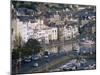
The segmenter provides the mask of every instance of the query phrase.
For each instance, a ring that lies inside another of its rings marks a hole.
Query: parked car
[[[35,63],[31,66],[36,67],[40,66],[39,65],[38,63]]]
[[[41,57],[37,56],[34,56],[33,55],[32,60],[37,60]]]
[[[28,63],[32,61],[32,57],[30,56],[26,57],[24,57],[23,61],[26,63]]]
[[[44,52],[44,57],[47,58],[49,58],[47,57],[51,54],[47,51]]]
[[[31,60],[30,59],[26,59],[23,61],[27,62],[31,62]]]
[[[44,55],[45,58],[48,58],[48,55]]]
[[[47,50],[46,52],[45,50],[44,55],[49,55],[50,54]]]

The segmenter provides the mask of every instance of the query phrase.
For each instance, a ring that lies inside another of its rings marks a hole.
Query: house
[[[44,29],[38,30],[35,29],[35,32],[33,34],[33,38],[38,40],[39,41],[43,43],[49,44],[50,40],[57,40],[57,28],[51,28],[49,27]]]
[[[67,40],[71,39],[75,37],[79,34],[78,29],[78,27],[76,26],[66,26],[68,25],[64,26],[63,35],[65,40]]]

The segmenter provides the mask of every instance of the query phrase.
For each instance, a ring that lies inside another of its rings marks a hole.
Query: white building
[[[57,40],[57,28],[48,28],[50,27],[40,30],[35,30],[35,32],[33,34],[33,38],[36,39],[41,42],[48,43],[49,43],[50,40]]]
[[[25,42],[29,41],[27,40],[33,36],[33,30],[29,23],[30,22],[26,22],[20,21],[18,18],[17,20],[17,33],[20,33],[20,35],[23,41]]]
[[[26,42],[29,40],[27,39],[33,38],[38,40],[39,41],[46,42],[44,43],[49,43],[49,40],[57,40],[57,28],[56,27],[52,28],[49,27],[44,24],[43,20],[35,20],[37,21],[33,23],[29,21],[25,22],[19,20],[19,19],[15,20],[17,21],[17,25],[16,23],[17,29],[16,27],[17,31],[17,34],[16,35],[20,33],[20,35],[23,41]]]
[[[16,32],[16,20],[14,19],[12,19],[11,26],[11,49],[12,49],[15,47],[15,43],[14,43],[16,39],[15,40]]]
[[[78,27],[76,26],[71,27],[73,26],[65,26],[63,31],[63,35],[65,40],[68,40],[75,37],[79,34],[78,29]]]

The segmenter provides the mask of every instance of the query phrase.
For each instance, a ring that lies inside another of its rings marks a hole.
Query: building
[[[78,27],[76,26],[67,26],[67,24],[64,28],[63,32],[63,36],[65,40],[68,40],[74,38],[79,34],[78,29]]]
[[[33,38],[38,40],[39,41],[43,43],[49,44],[50,42],[50,40],[57,40],[58,37],[57,32],[57,28],[55,27],[56,28],[51,28],[50,27],[40,30],[35,29],[34,33],[32,34],[34,34],[33,37]]]
[[[27,21],[21,21],[18,17],[16,20],[16,24],[14,28],[16,29],[14,29],[16,32],[14,36],[18,36],[20,33],[21,40],[22,38],[23,43],[26,43],[28,40],[29,39],[31,38],[36,39],[41,42],[46,43],[48,44],[50,40],[57,40],[57,36],[58,38],[57,33],[57,28],[55,27],[49,27],[45,25],[43,20],[37,19],[37,20],[33,22],[29,21],[25,20]]]

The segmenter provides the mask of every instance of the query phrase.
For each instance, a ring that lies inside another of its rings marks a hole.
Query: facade
[[[52,41],[53,40],[57,40],[58,38],[58,31],[57,27],[49,27],[44,24],[44,21],[39,19],[32,23],[31,21],[25,21],[27,22],[19,21],[21,20],[17,18],[16,21],[16,25],[15,29],[16,27],[16,31],[15,35],[19,35],[19,33],[24,43],[28,41],[29,38],[37,39],[38,41],[43,42],[48,44],[50,41],[51,40]],[[63,28],[62,33],[62,37],[66,40],[71,39],[73,35],[73,38],[77,36],[78,34],[78,27],[76,26],[71,27],[73,26],[69,26],[65,25]]]
[[[28,42],[27,41],[32,34],[33,31],[32,30],[28,25],[28,22],[23,22],[18,19],[17,22],[17,24],[20,35],[22,38],[24,42]]]
[[[11,45],[12,43],[11,49],[13,49],[15,45],[14,40],[15,42],[16,30],[16,20],[14,18],[12,21],[11,32],[12,36],[11,34]]]
[[[65,40],[67,40],[71,39],[75,37],[79,34],[78,31],[78,27],[76,26],[65,26],[64,28],[63,35]]]
[[[44,26],[43,20],[35,20],[37,21],[33,23],[29,21],[23,22],[24,21],[19,21],[21,20],[17,18],[16,21],[16,25],[15,26],[17,27],[14,27],[16,31],[15,35],[19,35],[19,33],[24,43],[28,41],[28,39],[33,38],[33,39],[37,39],[38,41],[42,41],[43,42],[44,40],[45,43],[49,43],[50,40],[57,40],[57,29],[55,26],[54,28],[46,26],[45,24]]]
[[[50,40],[57,40],[58,35],[57,34],[57,28],[48,28],[50,27],[40,30],[35,30],[33,37],[35,39],[36,39],[41,42],[48,44]]]
[[[32,17],[32,14],[31,16],[27,15],[26,16],[24,15],[22,16],[23,13],[26,14],[25,11],[33,13],[33,11],[23,8],[21,8],[16,11],[17,12],[17,16],[19,16],[20,18],[17,17],[16,20],[16,24],[15,26],[17,27],[14,27],[15,32],[13,36],[19,36],[20,36],[24,44],[25,43],[29,40],[27,39],[31,39],[30,38],[36,39],[41,42],[44,43],[49,44],[51,40],[52,41],[57,40],[59,35],[58,34],[58,33],[61,34],[60,37],[60,39],[68,40],[72,38],[73,36],[73,38],[77,36],[78,34],[78,27],[76,26],[69,26],[65,25],[65,23],[66,19],[68,21],[76,22],[79,20],[70,17],[70,19],[66,14],[64,18],[65,20],[65,21],[61,20],[62,16],[60,14],[59,15],[57,10],[56,13],[53,14],[52,17],[48,18],[47,18],[50,22],[54,22],[55,24],[59,26],[60,25],[64,27],[62,28],[60,28],[60,32],[59,32],[57,27],[52,25],[52,27],[49,27],[49,26],[45,24],[43,19],[37,19],[35,18],[34,20],[34,18],[30,20],[30,17]],[[68,11],[63,11],[63,13],[66,12]],[[58,12],[61,13],[61,11]],[[70,12],[69,14],[71,14]],[[12,37],[14,38],[16,37]]]

